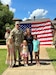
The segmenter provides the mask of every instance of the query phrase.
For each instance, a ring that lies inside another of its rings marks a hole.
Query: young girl
[[[37,35],[34,35],[33,38],[33,51],[35,54],[36,65],[37,64],[39,64],[39,47],[40,43],[37,39]],[[38,56],[38,60],[37,58]]]
[[[14,64],[14,47],[13,40],[11,36],[9,36],[7,45],[8,47],[8,52],[9,50],[7,57],[7,65],[8,63],[11,68]]]
[[[23,57],[24,65],[24,66],[28,66],[27,62],[28,52],[28,48],[26,40],[23,40],[23,42],[21,46],[22,46],[21,56]]]

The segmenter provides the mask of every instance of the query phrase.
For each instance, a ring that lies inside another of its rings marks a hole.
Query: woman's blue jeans
[[[31,62],[32,64],[33,57],[32,53],[33,49],[33,44],[28,44],[28,48],[30,55]]]

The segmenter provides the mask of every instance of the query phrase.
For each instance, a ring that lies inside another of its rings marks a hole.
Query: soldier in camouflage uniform
[[[20,66],[20,49],[21,51],[20,46],[24,38],[23,33],[24,32],[20,30],[20,25],[19,21],[16,21],[15,24],[15,26],[12,30],[10,34],[13,38],[14,42],[14,46],[15,44],[14,48],[15,46],[14,50],[15,48],[14,53],[14,62],[15,60],[14,66],[16,63],[16,52],[18,49],[18,54],[19,64]]]
[[[53,33],[54,35],[54,40],[55,50],[56,48],[56,30],[55,28]]]

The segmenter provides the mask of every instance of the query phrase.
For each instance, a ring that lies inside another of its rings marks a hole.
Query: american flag
[[[37,34],[37,38],[40,42],[40,45],[52,45],[53,43],[53,36],[51,26],[51,21],[47,21],[43,22],[39,22],[31,23],[26,24],[28,23],[24,24],[21,24],[20,27],[24,32],[26,29],[26,28],[30,28],[31,30],[32,35]]]

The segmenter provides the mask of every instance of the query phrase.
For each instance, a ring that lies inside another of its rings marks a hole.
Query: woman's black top
[[[31,34],[28,38],[27,34],[25,37],[24,35],[24,40],[26,40],[28,44],[32,44],[33,38],[33,36]]]

